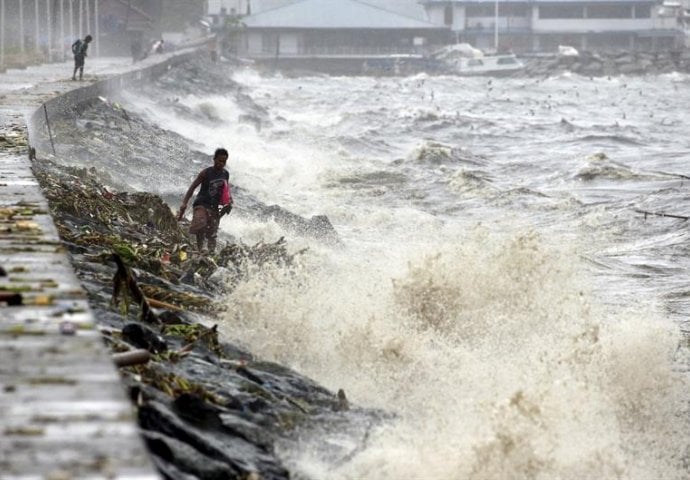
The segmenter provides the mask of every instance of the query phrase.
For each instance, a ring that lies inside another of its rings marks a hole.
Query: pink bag
[[[221,192],[220,201],[220,205],[228,205],[231,201],[230,187],[228,182],[224,180],[223,185]]]

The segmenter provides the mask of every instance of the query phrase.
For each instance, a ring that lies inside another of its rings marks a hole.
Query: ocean
[[[297,479],[683,479],[690,471],[690,418],[688,414],[688,314],[690,310],[688,221],[640,212],[690,216],[688,113],[690,77],[684,74],[592,78],[566,74],[545,78],[494,79],[420,75],[398,78],[261,75],[249,68],[234,68],[231,74],[246,96],[266,111],[268,121],[247,121],[246,104],[219,89],[218,95],[125,92],[122,105],[160,127],[188,139],[191,148],[208,153],[221,146],[230,150],[230,180],[268,205],[276,204],[304,217],[326,214],[342,241],[335,245],[298,235],[279,224],[242,215],[241,203],[221,224],[222,235],[251,244],[286,237],[292,250],[307,249],[294,268],[258,270],[223,299],[228,308],[220,320],[224,338],[241,344],[260,357],[285,364],[335,391],[342,387],[353,406],[384,409],[395,417],[357,438],[325,425],[280,446],[280,456]],[[167,159],[175,179],[147,186],[174,202],[204,165],[178,157]],[[329,444],[353,449],[347,460],[335,462],[327,453]],[[143,186],[129,180],[132,190]]]

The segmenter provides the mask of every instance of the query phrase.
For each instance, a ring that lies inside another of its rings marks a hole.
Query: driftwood
[[[115,354],[112,355],[112,359],[117,367],[122,367],[142,364],[146,363],[150,360],[151,356],[150,352],[145,349],[138,349],[129,351]]]
[[[113,289],[112,302],[115,306],[119,303],[127,313],[129,305],[129,296],[131,295],[132,300],[140,306],[141,310],[140,320],[154,324],[161,323],[152,310],[150,305],[147,299],[143,293],[130,269],[126,266],[121,258],[118,254],[113,253],[113,259],[117,266],[117,270],[113,278]]]
[[[671,218],[680,219],[686,221],[690,219],[690,217],[665,213],[663,212],[654,212],[636,209],[635,208],[635,212],[640,213],[645,215],[645,219],[648,216],[658,216]]]
[[[682,179],[686,179],[690,180],[690,176],[685,175],[676,173],[659,171],[653,171],[652,173],[680,178]]]
[[[148,297],[144,297],[150,306],[156,308],[161,308],[180,312],[184,311],[184,309],[175,305],[158,300]]]

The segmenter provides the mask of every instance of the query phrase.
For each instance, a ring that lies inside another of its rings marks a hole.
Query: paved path
[[[12,91],[26,88],[30,88],[42,83],[62,81],[71,82],[71,77],[73,70],[73,62],[62,62],[32,66],[22,69],[9,69],[5,72],[0,74],[0,96]],[[85,69],[86,82],[93,78],[125,72],[133,68],[131,59],[120,57],[93,59],[87,58]]]
[[[138,434],[131,403],[127,400],[117,372],[103,344],[86,299],[60,242],[46,202],[32,173],[28,154],[26,121],[46,100],[99,80],[164,60],[164,55],[134,65],[124,58],[87,59],[84,82],[71,82],[72,62],[31,67],[25,70],[10,70],[0,75],[0,479],[48,479],[61,480],[86,478],[159,479]]]

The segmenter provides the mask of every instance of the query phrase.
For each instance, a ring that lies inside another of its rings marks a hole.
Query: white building
[[[243,15],[255,14],[282,7],[291,3],[295,3],[301,0],[206,0],[207,4],[207,11],[208,15],[220,15],[223,13],[229,16],[233,11],[238,15],[245,16]],[[417,0],[363,0],[367,4],[381,8],[392,12],[396,12],[405,16],[422,20],[427,20],[427,16],[424,8]]]
[[[665,15],[658,1],[652,0],[420,0],[427,10],[430,22],[448,27],[453,31],[457,40],[467,42],[479,48],[502,48],[522,52],[536,51],[553,52],[557,50],[558,45],[569,45],[581,50],[643,50],[647,51],[675,49],[682,43],[682,33],[676,17]]]
[[[395,54],[410,54],[420,51],[420,46],[432,44],[441,45],[450,41],[449,30],[442,25],[436,25],[425,20],[385,9],[381,7],[382,0],[372,0],[372,4],[365,0],[300,0],[275,8],[263,11],[243,18],[241,22],[245,25],[240,53],[253,58],[267,57],[271,58],[308,57],[324,56],[333,57],[384,55]],[[424,10],[416,9],[423,14]]]
[[[216,16],[231,15],[242,15],[246,13],[247,5],[247,0],[207,0],[207,15],[214,17]]]

